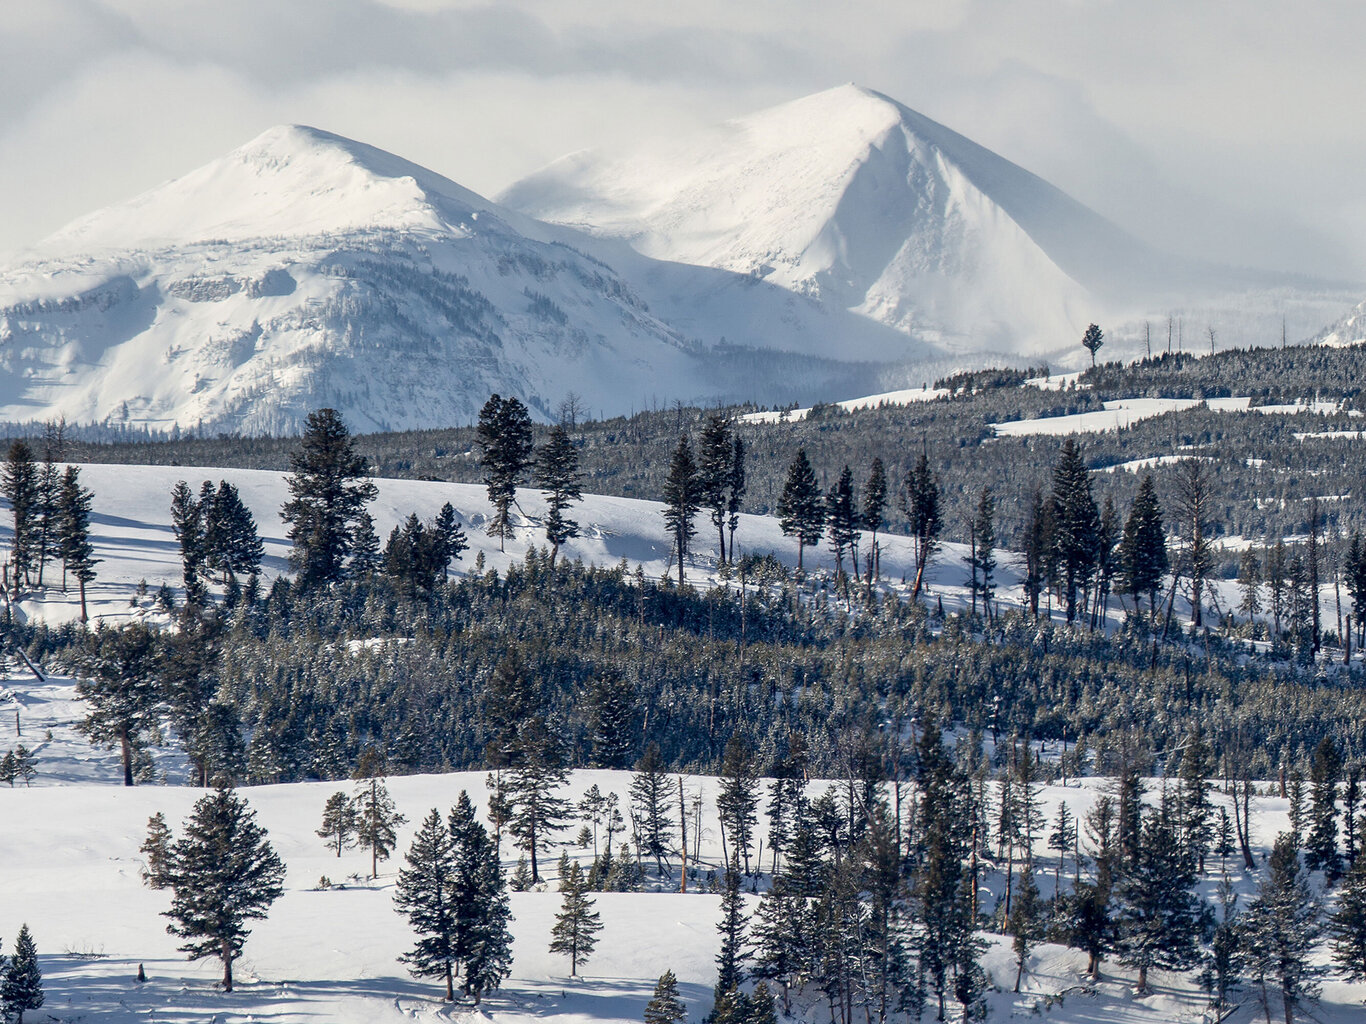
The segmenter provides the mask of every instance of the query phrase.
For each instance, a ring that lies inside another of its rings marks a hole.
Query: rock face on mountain
[[[1036,176],[881,94],[849,84],[625,156],[582,153],[562,159],[505,191],[498,200],[534,217],[625,240],[647,256],[738,271],[852,311],[954,352],[1046,353],[1073,344],[1101,306],[1165,279],[1164,262],[1155,252]]]

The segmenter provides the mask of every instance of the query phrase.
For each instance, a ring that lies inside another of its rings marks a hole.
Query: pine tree
[[[448,578],[450,562],[459,560],[469,545],[466,536],[457,519],[456,511],[449,501],[444,503],[434,520],[432,530],[435,547],[435,561],[439,564],[437,570],[443,579]]]
[[[699,436],[697,458],[697,484],[699,505],[710,510],[713,526],[718,532],[718,546],[720,561],[726,562],[726,546],[725,529],[728,510],[728,487],[731,477],[731,463],[734,453],[731,421],[719,412],[708,418]]]
[[[1104,344],[1104,333],[1098,325],[1092,323],[1087,327],[1082,340],[1082,345],[1091,353],[1093,368],[1096,364],[1096,355],[1098,351]]]
[[[822,534],[825,514],[821,491],[804,448],[801,448],[789,467],[784,487],[777,506],[780,527],[784,536],[796,536],[799,547],[798,572],[803,571],[803,556],[805,546],[817,544]]]
[[[1041,490],[1035,489],[1032,494],[1024,532],[1024,544],[1025,570],[1022,587],[1032,617],[1037,618],[1039,613],[1039,598],[1044,591],[1048,581],[1051,546],[1051,518]]]
[[[4,965],[3,979],[0,983],[0,1004],[3,1008],[5,1020],[22,1024],[25,1011],[40,1009],[44,1003],[42,977],[35,944],[26,922],[21,928],[16,939],[14,955]]]
[[[480,447],[480,464],[484,470],[488,497],[494,508],[494,515],[489,523],[488,534],[500,538],[500,552],[510,531],[510,509],[516,498],[516,487],[533,457],[532,422],[526,407],[515,397],[503,399],[497,394],[492,394],[481,410],[477,427],[477,440]]]
[[[285,480],[292,498],[282,506],[281,517],[288,526],[287,537],[294,543],[289,562],[304,590],[327,585],[340,580],[360,515],[378,493],[374,483],[367,478],[367,460],[356,451],[354,441],[336,410],[325,408],[309,414],[299,448],[291,456],[291,473]]]
[[[14,753],[14,769],[16,778],[24,782],[26,787],[30,786],[32,779],[37,775],[36,756],[24,744],[17,744]]]
[[[464,993],[478,1006],[485,992],[496,990],[511,972],[512,942],[509,924],[511,920],[507,890],[495,840],[478,820],[466,792],[462,790],[448,818],[448,826],[454,842],[455,862],[453,892],[459,935],[455,951],[462,968]]]
[[[696,468],[687,436],[682,435],[674,451],[663,493],[665,508],[663,514],[666,525],[674,543],[674,554],[677,559],[679,587],[684,586],[684,563],[689,550],[690,543],[696,532],[693,518],[701,507],[701,497]]]
[[[744,967],[745,951],[745,931],[746,913],[740,887],[739,863],[733,858],[725,876],[720,907],[720,917],[717,928],[721,938],[721,945],[716,958],[718,973],[715,989],[718,999],[723,994],[737,989],[745,977]]]
[[[171,498],[171,514],[173,531],[180,548],[182,565],[182,575],[187,605],[202,606],[207,599],[207,591],[202,575],[206,561],[206,547],[204,509],[185,481],[181,480],[173,488]]]
[[[997,562],[995,551],[996,538],[994,521],[995,511],[995,500],[989,488],[984,487],[980,493],[979,499],[970,529],[971,541],[970,553],[966,559],[969,565],[971,577],[971,598],[974,615],[980,597],[984,615],[990,617],[995,590],[995,579],[994,574]]]
[[[1151,475],[1145,475],[1125,523],[1120,546],[1120,570],[1124,589],[1133,599],[1136,611],[1141,596],[1148,595],[1150,617],[1156,614],[1157,591],[1169,566],[1162,516]]]
[[[902,497],[902,509],[909,521],[912,535],[916,541],[915,555],[916,573],[911,596],[912,602],[917,599],[922,589],[926,569],[937,548],[942,522],[940,487],[930,467],[927,454],[922,452],[915,467],[907,478],[905,493]]]
[[[388,859],[395,847],[397,839],[396,829],[408,819],[398,811],[381,778],[372,776],[360,780],[354,800],[355,810],[358,820],[356,834],[359,844],[370,851],[372,856],[372,867],[371,878],[376,880],[379,861]]]
[[[1204,459],[1186,458],[1177,465],[1174,509],[1176,520],[1180,525],[1186,541],[1183,553],[1182,565],[1189,588],[1188,595],[1192,611],[1192,624],[1197,630],[1203,625],[1203,599],[1204,587],[1213,570],[1213,551],[1209,534],[1209,506],[1212,499],[1212,485],[1210,464]]]
[[[541,449],[536,464],[536,482],[543,492],[547,508],[544,525],[545,535],[552,546],[551,557],[552,567],[557,559],[559,548],[563,542],[578,535],[578,523],[564,514],[568,507],[582,498],[577,450],[564,427],[558,425],[552,428],[546,443]]]
[[[571,866],[568,874],[561,881],[562,905],[555,919],[549,951],[569,956],[571,964],[571,976],[577,976],[577,967],[593,954],[602,925],[600,916],[595,909],[595,901],[585,895],[587,891],[580,866],[575,862]]]
[[[877,541],[877,534],[886,524],[885,516],[888,499],[888,488],[884,466],[880,457],[875,457],[871,465],[869,477],[865,485],[862,518],[861,525],[871,533],[870,551],[872,558],[869,576],[869,584],[880,578],[880,553]]]
[[[1337,799],[1342,770],[1342,760],[1333,737],[1325,734],[1316,749],[1311,764],[1311,798],[1309,834],[1305,846],[1306,867],[1310,870],[1323,870],[1330,882],[1341,874],[1341,860],[1337,847]]]
[[[1288,572],[1288,561],[1287,550],[1283,541],[1278,539],[1277,544],[1265,552],[1264,567],[1264,577],[1268,592],[1269,606],[1273,619],[1273,632],[1275,636],[1280,637],[1282,620],[1286,612],[1286,580]]]
[[[852,474],[849,466],[845,465],[835,486],[827,493],[825,516],[829,541],[836,558],[837,574],[842,577],[844,556],[846,552],[851,556],[854,575],[858,575],[857,553],[859,516],[852,484]]]
[[[320,828],[314,833],[324,840],[327,848],[334,851],[339,859],[344,850],[353,847],[357,842],[360,822],[355,803],[343,792],[336,792],[329,797],[325,805]]]
[[[728,742],[723,755],[717,800],[718,812],[721,824],[729,841],[731,858],[743,861],[745,874],[750,874],[750,853],[753,843],[754,830],[757,823],[758,782],[751,752],[744,740],[736,733]]]
[[[1269,863],[1269,874],[1259,882],[1257,893],[1242,917],[1242,942],[1247,950],[1249,973],[1258,980],[1265,1002],[1267,982],[1273,983],[1280,987],[1286,1024],[1293,1024],[1294,1009],[1301,999],[1313,997],[1317,991],[1316,979],[1324,969],[1313,962],[1310,955],[1320,935],[1317,906],[1291,836],[1283,832],[1275,841]]]
[[[380,567],[380,553],[379,540],[375,531],[373,518],[367,510],[362,509],[356,516],[351,542],[351,548],[348,569],[352,576],[362,577]]]
[[[1053,541],[1068,624],[1076,619],[1078,592],[1087,585],[1097,560],[1097,540],[1100,530],[1100,518],[1091,490],[1089,475],[1074,438],[1068,437],[1053,474],[1051,501],[1053,528]]]
[[[1239,611],[1251,624],[1262,609],[1260,596],[1261,582],[1261,564],[1254,550],[1249,547],[1240,556],[1238,583],[1240,591]]]
[[[1211,996],[1211,1003],[1217,1020],[1222,1018],[1230,996],[1237,986],[1243,966],[1244,952],[1241,947],[1237,895],[1226,873],[1221,880],[1218,890],[1221,914],[1210,940],[1205,969],[1202,973],[1202,983]]]
[[[154,732],[164,705],[164,697],[155,675],[157,650],[155,636],[145,625],[134,623],[120,628],[99,627],[94,636],[93,650],[83,657],[77,669],[76,693],[89,707],[87,717],[76,727],[95,744],[120,748],[125,786],[134,785],[133,763],[146,738]]]
[[[10,566],[13,573],[11,582],[14,599],[18,599],[38,556],[37,544],[41,503],[40,481],[32,450],[25,440],[15,440],[10,444],[3,469],[0,473],[0,492],[9,503],[13,525]]]
[[[1213,758],[1198,726],[1188,736],[1181,758],[1179,772],[1181,825],[1182,839],[1187,855],[1196,863],[1197,873],[1203,873],[1205,860],[1213,838],[1213,808],[1209,797],[1210,787],[1208,777],[1214,769]]]
[[[458,960],[456,948],[459,926],[451,888],[455,867],[454,841],[438,810],[433,808],[418,830],[406,857],[407,867],[399,871],[394,900],[395,908],[407,918],[418,939],[413,948],[399,957],[414,977],[440,977],[445,979],[445,1000],[454,1000],[454,973]]]
[[[1366,978],[1366,858],[1361,858],[1346,875],[1336,907],[1329,920],[1334,962],[1350,982]]]
[[[680,998],[676,977],[671,970],[667,970],[657,981],[652,998],[645,1007],[643,1018],[644,1024],[680,1024],[687,1019],[686,1005]]]
[[[206,563],[223,574],[223,580],[226,584],[238,575],[247,576],[258,571],[265,551],[252,513],[242,502],[237,488],[225,481],[221,480],[204,513],[206,519],[205,542]]]
[[[743,441],[737,434],[733,439],[731,457],[727,482],[727,523],[729,539],[729,560],[735,561],[735,533],[738,527],[741,507],[747,486],[746,475],[746,449]]]
[[[1153,967],[1178,970],[1189,968],[1196,959],[1195,939],[1200,916],[1199,900],[1191,890],[1195,882],[1194,864],[1183,852],[1178,831],[1167,809],[1151,812],[1144,825],[1142,841],[1136,860],[1119,878],[1115,891],[1119,905],[1118,921],[1120,962],[1138,970],[1137,992],[1146,993],[1149,970]]]
[[[74,575],[78,583],[81,608],[81,621],[87,623],[86,588],[95,577],[94,566],[101,560],[93,557],[94,551],[89,535],[90,519],[93,493],[79,483],[79,467],[68,466],[63,473],[59,491],[58,552],[63,561],[63,589],[65,590],[67,573]]]
[[[671,813],[673,807],[672,782],[656,743],[650,743],[636,765],[630,786],[633,813],[640,832],[640,849],[643,854],[654,858],[661,877],[669,874],[666,858],[672,850],[673,824]]]
[[[1011,934],[1013,938],[1012,948],[1016,955],[1017,973],[1013,991],[1018,994],[1025,966],[1031,951],[1043,937],[1043,912],[1041,898],[1030,867],[1022,865],[1009,920]]]
[[[145,866],[141,873],[145,883],[152,889],[166,888],[171,883],[171,850],[173,838],[164,816],[160,811],[149,818],[147,836],[139,849],[146,857]]]
[[[173,894],[171,909],[164,914],[172,919],[167,931],[188,941],[178,948],[193,960],[216,956],[223,962],[223,990],[229,993],[233,987],[232,964],[240,954],[249,932],[247,921],[264,919],[271,904],[283,893],[284,864],[270,845],[265,830],[256,823],[254,812],[233,791],[221,788],[199,799],[179,838],[172,847],[170,877]]]
[[[1058,852],[1055,864],[1054,897],[1055,901],[1060,894],[1060,872],[1067,853],[1075,848],[1077,838],[1075,817],[1070,813],[1068,805],[1065,801],[1059,803],[1058,811],[1054,821],[1054,826],[1048,837],[1048,847]]]
[[[567,782],[569,772],[564,768],[560,741],[539,715],[528,722],[522,738],[519,758],[510,771],[509,796],[513,809],[508,829],[520,848],[530,856],[533,883],[540,881],[538,854],[540,850],[549,844],[550,837],[560,830],[569,812],[569,803],[555,792]]]

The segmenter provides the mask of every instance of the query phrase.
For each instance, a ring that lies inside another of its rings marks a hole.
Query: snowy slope
[[[96,212],[57,233],[0,274],[0,419],[23,421],[64,415],[73,422],[119,421],[253,432],[294,430],[312,408],[334,405],[360,430],[469,423],[490,392],[517,395],[543,418],[572,390],[595,412],[618,413],[669,400],[784,399],[793,391],[868,378],[848,361],[884,353],[901,360],[921,352],[885,328],[734,274],[660,264],[633,252],[503,210],[453,182],[383,151],[312,128],[277,127],[228,155],[128,202]],[[737,381],[735,349],[781,349],[792,358],[756,360],[773,372]],[[628,265],[622,274],[603,259],[616,254]]]
[[[499,200],[534,216],[627,240],[647,255],[734,270],[808,294],[958,351],[1047,353],[1071,344],[1106,299],[1166,280],[1159,255],[1044,181],[943,126],[875,92],[848,84],[623,157],[587,152],[566,157],[503,192]]]

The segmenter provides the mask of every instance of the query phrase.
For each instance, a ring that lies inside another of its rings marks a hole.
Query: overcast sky
[[[0,0],[0,250],[29,244],[83,213],[175,177],[284,121],[311,124],[397,152],[488,195],[569,150],[611,147],[746,113],[850,80],[881,91],[1012,159],[1161,247],[1232,262],[1366,280],[1366,58],[1366,5],[1357,0],[1226,0],[584,0],[213,0]]]

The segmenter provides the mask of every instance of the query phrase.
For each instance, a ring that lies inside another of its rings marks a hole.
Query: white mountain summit
[[[879,93],[848,84],[624,156],[579,152],[508,188],[499,201],[538,218],[629,241],[644,255],[742,272],[845,308],[956,352],[1047,353],[1073,344],[1100,307],[1138,286],[1152,287],[1162,260],[1150,249],[1038,177]]]

